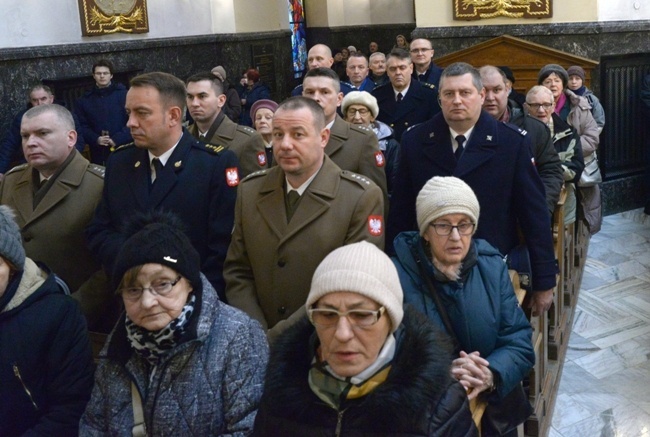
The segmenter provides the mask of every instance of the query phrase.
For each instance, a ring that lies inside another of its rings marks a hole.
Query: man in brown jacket
[[[330,130],[330,136],[324,153],[337,165],[341,168],[365,176],[379,186],[383,192],[385,202],[387,202],[387,186],[384,157],[379,147],[377,138],[373,131],[369,128],[352,124],[347,122],[337,114],[337,109],[342,104],[343,94],[340,90],[340,82],[335,72],[328,68],[315,68],[308,72],[303,81],[303,96],[316,101],[324,109],[326,127]]]
[[[253,174],[240,183],[235,212],[235,226],[224,268],[227,300],[230,304],[243,310],[269,328],[274,328],[270,334],[274,335],[286,326],[282,321],[299,317],[310,288],[311,275],[325,256],[340,246],[364,240],[384,248],[383,200],[381,190],[366,177],[342,170],[327,157],[324,152],[329,136],[323,111],[314,101],[300,97],[294,97],[282,103],[275,114],[273,122],[273,147],[278,166]]]
[[[211,72],[196,74],[188,78],[186,83],[187,93],[187,104],[188,110],[195,122],[188,128],[191,134],[200,141],[217,146],[221,146],[234,152],[240,162],[240,174],[242,178],[251,173],[268,167],[264,141],[259,133],[252,128],[236,124],[226,116],[222,109],[226,102],[223,82]]]
[[[71,113],[62,106],[52,104],[34,107],[26,112],[21,123],[22,146],[27,163],[16,167],[7,173],[0,185],[0,203],[12,207],[16,212],[16,220],[21,229],[25,250],[28,257],[44,263],[55,273],[65,281],[74,297],[81,301],[83,311],[91,325],[95,320],[106,296],[106,279],[98,261],[94,258],[85,243],[84,228],[91,220],[102,193],[104,168],[88,162],[75,148],[77,134]]]

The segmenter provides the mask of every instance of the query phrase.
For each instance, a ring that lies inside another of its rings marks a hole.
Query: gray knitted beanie
[[[395,332],[401,323],[403,316],[403,294],[396,268],[388,256],[373,244],[363,241],[341,247],[330,253],[320,264],[313,275],[310,292],[307,299],[306,306],[307,311],[322,297],[330,293],[341,292],[352,292],[360,294],[384,306],[391,320],[391,332]]]
[[[568,74],[566,70],[561,66],[557,64],[547,64],[541,69],[538,75],[538,84],[541,85],[545,79],[553,73],[560,77],[563,83],[563,88],[567,88],[568,80]]]
[[[22,243],[21,232],[15,220],[15,215],[12,209],[8,206],[2,205],[0,208],[0,256],[13,264],[18,270],[22,271],[24,267],[26,255]]]
[[[476,225],[473,232],[476,232],[480,211],[479,203],[472,189],[463,181],[455,177],[445,177],[435,176],[426,183],[417,196],[416,205],[416,211],[418,227],[421,235],[424,235],[430,223],[436,219],[445,215],[459,213],[466,214]]]

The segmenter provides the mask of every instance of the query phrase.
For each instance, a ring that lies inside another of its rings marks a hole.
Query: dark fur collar
[[[358,401],[360,408],[353,408],[358,413],[346,412],[346,416],[354,413],[356,425],[369,430],[382,429],[386,431],[411,428],[415,417],[425,419],[452,382],[449,369],[452,361],[450,344],[447,336],[429,323],[421,314],[407,305],[400,335],[397,336],[397,351],[388,379],[370,394]],[[300,422],[321,416],[318,412],[324,407],[308,386],[308,373],[313,356],[310,339],[314,331],[306,317],[286,332],[274,343],[267,372],[263,401],[271,415]]]

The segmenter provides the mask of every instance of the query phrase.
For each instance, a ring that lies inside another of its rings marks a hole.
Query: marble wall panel
[[[261,43],[273,45],[274,54],[275,82],[275,98],[279,99],[289,94],[291,89],[291,60],[290,33],[285,31],[251,34],[213,35],[196,37],[106,42],[49,46],[44,47],[0,50],[0,101],[3,109],[0,113],[0,137],[4,136],[15,113],[25,106],[27,90],[35,83],[44,80],[90,77],[92,65],[96,60],[105,57],[114,62],[116,72],[137,71],[165,71],[184,79],[196,72],[208,70],[219,64],[224,66],[230,79],[238,81],[241,71],[252,66],[252,45]]]

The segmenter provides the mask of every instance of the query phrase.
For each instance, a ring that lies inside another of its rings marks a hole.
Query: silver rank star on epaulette
[[[369,127],[361,125],[356,125],[356,127],[362,130],[370,132],[372,131]]]
[[[349,172],[350,177],[359,181],[367,185],[370,185],[370,181],[365,177],[356,173],[352,172]]]
[[[92,170],[98,174],[99,174],[102,176],[106,175],[105,174],[105,167],[94,164],[90,164],[89,166],[91,170]]]
[[[487,141],[492,141],[492,137],[491,135],[487,135],[486,138]]]
[[[519,129],[519,131],[522,135],[526,136],[524,135],[527,135],[527,131],[523,129]]]

